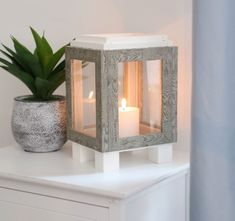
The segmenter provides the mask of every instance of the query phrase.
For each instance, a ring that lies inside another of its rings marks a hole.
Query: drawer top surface
[[[136,154],[124,153],[120,156],[121,160],[121,169],[116,172],[101,173],[94,168],[94,162],[80,164],[72,159],[71,147],[68,146],[57,152],[38,154],[24,152],[19,146],[10,146],[6,147],[0,148],[0,186],[2,186],[1,181],[11,180],[23,183],[20,186],[21,190],[24,190],[24,185],[28,184],[38,186],[49,186],[58,189],[68,189],[72,191],[88,193],[109,197],[122,199],[126,198],[151,186],[162,182],[165,180],[182,173],[188,172],[189,164],[188,153],[184,152],[174,152],[174,158],[173,162],[166,164],[154,164],[148,160],[144,150],[140,151]],[[2,187],[13,188],[9,186],[4,186]]]

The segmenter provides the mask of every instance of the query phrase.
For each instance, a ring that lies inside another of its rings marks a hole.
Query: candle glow
[[[127,102],[125,98],[124,97],[121,101],[121,107],[119,107],[119,137],[128,137],[135,136],[139,135],[139,108],[135,107],[127,107]]]

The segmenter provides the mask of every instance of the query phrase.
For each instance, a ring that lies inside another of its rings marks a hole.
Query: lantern
[[[175,142],[177,135],[176,115],[177,111],[177,48],[173,46],[166,36],[134,34],[122,34],[118,35],[84,35],[72,42],[70,46],[66,48],[66,80],[68,108],[68,139],[74,142],[93,149],[101,153],[126,150]]]

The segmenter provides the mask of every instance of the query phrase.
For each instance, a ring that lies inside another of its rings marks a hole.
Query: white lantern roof
[[[128,49],[144,48],[157,47],[162,47],[173,46],[173,42],[168,39],[168,36],[164,35],[149,34],[137,33],[122,33],[118,34],[99,34],[79,35],[74,41],[70,42],[72,47],[85,48],[100,50],[107,50]]]

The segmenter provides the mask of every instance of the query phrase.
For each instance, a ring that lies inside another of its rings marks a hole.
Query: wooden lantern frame
[[[67,133],[68,139],[72,141],[101,152],[121,151],[130,149],[157,145],[176,142],[177,138],[177,65],[178,51],[177,47],[158,47],[133,49],[101,50],[97,50],[68,46],[66,49],[66,79],[67,113]],[[141,61],[148,61],[151,60],[162,60],[162,99],[161,122],[161,132],[135,136],[131,137],[119,138],[118,101],[118,63],[122,62]],[[95,63],[96,116],[96,137],[90,137],[73,129],[72,104],[72,83],[71,61],[76,59]]]

